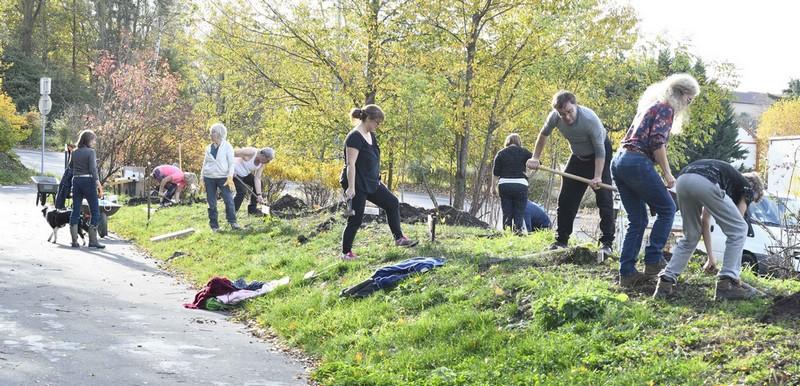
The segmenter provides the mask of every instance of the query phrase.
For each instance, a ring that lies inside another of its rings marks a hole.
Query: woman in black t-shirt
[[[345,170],[342,177],[342,183],[346,196],[351,202],[351,206],[355,214],[349,217],[342,238],[342,259],[351,260],[357,257],[352,251],[352,246],[356,233],[362,222],[365,206],[367,200],[382,208],[386,212],[387,220],[397,246],[408,247],[414,247],[418,242],[407,238],[403,234],[400,227],[399,200],[380,181],[380,149],[374,133],[376,129],[384,120],[384,113],[377,105],[368,105],[361,109],[356,108],[351,111],[350,116],[354,121],[358,121],[358,125],[347,135],[345,142]]]
[[[517,133],[507,135],[504,145],[506,147],[497,153],[494,160],[493,174],[497,184],[496,193],[500,196],[503,219],[503,228],[509,227],[513,224],[514,231],[523,234],[527,234],[527,229],[524,222],[524,215],[528,200],[528,182],[526,173],[526,161],[532,157],[532,153],[521,145],[521,138]]]

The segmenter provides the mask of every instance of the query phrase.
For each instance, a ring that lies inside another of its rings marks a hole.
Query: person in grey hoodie
[[[221,123],[214,123],[209,130],[212,143],[206,147],[201,175],[206,191],[208,207],[209,224],[213,232],[219,231],[217,204],[217,190],[220,190],[225,206],[226,218],[232,229],[242,229],[237,223],[232,191],[235,187],[233,180],[234,170],[234,150],[230,143],[226,142],[227,128]]]

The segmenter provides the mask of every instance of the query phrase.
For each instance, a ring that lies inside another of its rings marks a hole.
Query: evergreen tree
[[[728,100],[722,100],[724,114],[708,128],[711,134],[708,140],[700,143],[690,142],[685,144],[686,164],[701,159],[716,159],[729,162],[743,158],[747,154],[738,142],[738,126],[734,118],[734,112]]]
[[[791,98],[796,97],[800,97],[800,79],[791,79],[788,84],[788,88],[783,90],[783,91],[786,96]]]

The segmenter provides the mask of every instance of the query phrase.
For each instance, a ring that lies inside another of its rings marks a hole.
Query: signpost
[[[41,174],[44,175],[44,166],[45,140],[46,116],[51,111],[52,105],[52,101],[49,95],[51,91],[51,78],[44,77],[40,79],[40,98],[38,106],[42,121],[42,138],[41,161]]]

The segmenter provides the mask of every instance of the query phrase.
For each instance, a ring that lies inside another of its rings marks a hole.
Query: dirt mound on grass
[[[800,292],[786,297],[780,296],[775,298],[774,303],[767,312],[761,319],[762,322],[773,322],[786,319],[797,319],[800,315]]]
[[[431,210],[427,210],[423,208],[419,207],[415,207],[409,204],[405,203],[399,203],[399,209],[402,222],[410,224],[414,224],[420,222],[427,222],[427,216],[434,212]]]
[[[426,209],[419,207],[415,207],[405,203],[400,203],[400,209],[401,222],[409,224],[422,223],[426,223],[429,215],[434,214],[438,216],[438,220],[440,224],[483,228],[489,228],[488,224],[469,214],[468,212],[460,211],[450,206],[442,205],[435,209]],[[382,213],[379,215],[364,215],[364,223],[378,222],[382,223],[386,221],[386,216]]]
[[[289,212],[298,212],[303,210],[307,208],[307,205],[300,199],[289,194],[280,197],[280,198],[270,205],[270,210],[284,213]]]
[[[437,208],[439,219],[440,221],[447,225],[465,226],[472,227],[489,228],[488,224],[466,212],[458,210],[450,206],[445,205],[441,205]]]

